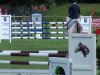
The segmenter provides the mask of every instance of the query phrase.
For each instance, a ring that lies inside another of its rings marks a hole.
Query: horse
[[[86,56],[87,55],[88,55],[90,51],[88,47],[84,45],[80,42],[76,48],[75,51],[75,53],[82,51],[82,53],[84,56],[85,58]]]
[[[80,20],[78,19],[69,19],[67,16],[68,21],[67,19],[67,27],[68,33],[81,33],[83,29],[82,25],[80,24]]]

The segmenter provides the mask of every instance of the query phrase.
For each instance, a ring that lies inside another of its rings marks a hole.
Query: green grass
[[[39,65],[15,65],[3,64],[5,65],[1,64],[0,63],[0,67],[3,69],[43,69],[41,70],[46,69],[48,69],[48,66],[44,65],[45,66]]]
[[[48,16],[66,16],[68,13],[68,6],[71,4],[66,4],[58,6],[53,6],[50,11],[49,9],[46,14]],[[95,17],[96,16],[100,16],[99,12],[100,14],[99,6],[100,8],[100,4],[81,4],[83,3],[79,4],[79,5],[81,9],[81,14],[84,15],[90,15],[90,11],[93,10],[94,12]]]
[[[53,40],[49,39],[41,39],[43,40],[39,39],[15,39],[11,41],[13,42],[9,43],[8,39],[6,42],[4,39],[0,45],[0,50],[66,50],[67,48],[67,40],[63,39],[63,40],[58,39],[60,40],[55,40],[51,39]]]
[[[100,14],[99,6],[100,8],[100,4],[80,4],[81,10],[82,15],[90,15],[90,11],[93,10],[94,12],[94,16],[100,16],[99,12]]]
[[[99,75],[100,75],[100,68],[97,73]]]
[[[62,5],[56,6],[52,6],[51,9],[44,13],[46,14],[43,15],[48,16],[53,16],[48,18],[46,17],[45,16],[44,21],[65,21],[65,19],[68,14],[68,6],[71,4],[64,4]],[[100,16],[100,8],[99,10],[100,4],[85,4],[81,3],[80,5],[79,3],[81,10],[81,15],[88,16],[90,15],[90,11],[93,10],[94,12],[94,16]],[[61,16],[62,17],[57,17],[57,16]]]

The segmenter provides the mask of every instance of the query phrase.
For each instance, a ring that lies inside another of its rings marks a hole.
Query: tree
[[[67,3],[69,1],[67,0],[54,0],[54,1],[57,5]]]

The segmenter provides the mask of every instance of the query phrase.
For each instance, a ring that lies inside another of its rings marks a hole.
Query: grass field
[[[68,46],[67,43],[68,41],[64,39],[62,40],[58,39],[60,40],[54,40],[46,39],[40,40],[42,39],[37,40],[39,39],[16,39],[12,40],[12,41],[10,44],[8,40],[5,40],[4,42],[4,39],[0,45],[0,50],[53,50],[51,49],[56,50],[66,50]]]
[[[100,75],[100,68],[97,72],[97,75]]]
[[[68,10],[68,6],[71,4],[63,4],[65,5],[56,6],[52,6],[50,10],[46,11],[48,12],[44,14],[47,16],[65,16],[69,13],[67,12]],[[100,4],[84,4],[80,3],[79,5],[81,9],[81,14],[84,15],[90,15],[90,11],[93,10],[94,12],[94,16],[100,16],[100,9],[99,11]]]
[[[45,21],[65,21],[65,18],[68,14],[67,10],[68,12],[68,6],[71,4],[63,4],[65,5],[56,6],[52,6],[51,9],[44,13],[46,14],[43,15],[48,16],[52,16],[52,18],[44,18]],[[100,4],[84,4],[80,3],[79,6],[80,4],[81,11],[81,15],[88,16],[90,15],[90,11],[93,10],[94,14],[94,16],[100,16],[100,9],[99,11]],[[63,18],[61,17],[56,17],[59,16],[65,16]]]

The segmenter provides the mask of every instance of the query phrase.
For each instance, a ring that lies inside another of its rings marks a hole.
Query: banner
[[[81,16],[81,23],[83,27],[83,32],[82,30],[83,35],[84,33],[87,34],[91,34],[91,24],[92,20],[91,16]]]
[[[9,39],[11,43],[11,15],[1,15],[0,18],[0,27],[1,25],[0,30],[0,40],[3,39]]]
[[[92,27],[96,28],[100,28],[100,18],[94,18],[92,21]]]

